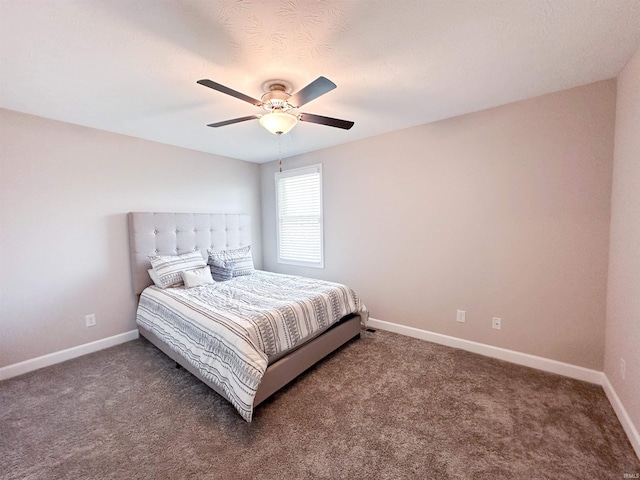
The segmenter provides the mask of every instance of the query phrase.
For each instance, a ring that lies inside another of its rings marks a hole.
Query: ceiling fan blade
[[[246,121],[260,118],[260,116],[258,115],[253,115],[249,116],[241,117],[224,121],[215,123],[209,124],[206,126],[213,127],[219,127]]]
[[[328,117],[305,113],[301,113],[299,116],[299,120],[302,121],[325,125],[339,128],[347,130],[351,128],[354,124],[354,122]]]
[[[197,80],[198,84],[208,87],[215,90],[229,95],[239,99],[257,106],[261,106],[262,102],[258,100],[234,90],[218,83],[212,81],[208,79]]]
[[[333,82],[322,76],[321,76],[293,95],[288,99],[288,103],[297,108],[298,108],[324,94],[336,88],[336,86]]]

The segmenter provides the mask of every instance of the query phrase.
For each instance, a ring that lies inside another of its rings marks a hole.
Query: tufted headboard
[[[151,267],[148,256],[156,254],[165,255],[174,255],[200,250],[207,259],[207,249],[221,250],[246,246],[251,244],[251,235],[250,216],[245,214],[178,213],[134,212],[128,213],[131,264],[134,293],[139,294],[152,283],[147,271]]]

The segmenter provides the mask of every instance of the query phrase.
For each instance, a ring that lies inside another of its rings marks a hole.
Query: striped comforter
[[[255,395],[270,358],[295,347],[350,313],[366,313],[365,308],[356,294],[349,288],[340,284],[302,277],[258,271],[251,275],[236,277],[231,280],[189,289],[183,287],[163,289],[152,286],[145,289],[141,295],[136,318],[138,325],[152,332],[171,348],[186,358],[209,381],[219,386],[245,420],[251,422]]]

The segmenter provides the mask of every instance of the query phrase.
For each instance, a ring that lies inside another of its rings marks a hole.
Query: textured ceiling
[[[615,77],[640,44],[640,0],[400,0],[396,1],[316,0],[259,1],[165,0],[0,0],[0,107],[151,140],[250,161],[263,162],[289,156],[609,78]],[[280,140],[253,121],[213,129],[205,124],[261,112],[257,107],[196,84],[196,80],[207,78],[259,99],[264,81],[284,78],[297,91],[322,74],[338,84],[338,88],[304,106],[305,112],[355,121],[350,131],[302,122]]]

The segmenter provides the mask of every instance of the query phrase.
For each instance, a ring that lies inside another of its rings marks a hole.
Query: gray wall
[[[245,213],[252,215],[254,252],[257,266],[262,264],[259,165],[174,147],[5,110],[0,111],[0,367],[108,337],[134,329],[136,299],[132,291],[129,263],[126,213],[130,211],[163,211]],[[85,328],[85,314],[97,314],[97,326]]]
[[[640,86],[640,48],[617,79],[618,83],[611,223],[611,234],[605,354],[605,372],[636,428],[640,428]],[[625,377],[622,378],[620,366],[623,358],[625,362]],[[640,454],[636,442],[636,451]]]
[[[322,162],[325,224],[325,269],[316,269],[276,264],[274,181],[275,162],[261,165],[263,236],[263,253],[267,270],[313,276],[347,283],[359,292],[374,318],[599,370],[603,369],[606,289],[616,92],[615,81],[609,80],[500,107],[307,154],[284,160],[285,169]],[[467,310],[467,324],[455,322],[456,309]],[[492,315],[503,318],[501,331],[490,329]]]

